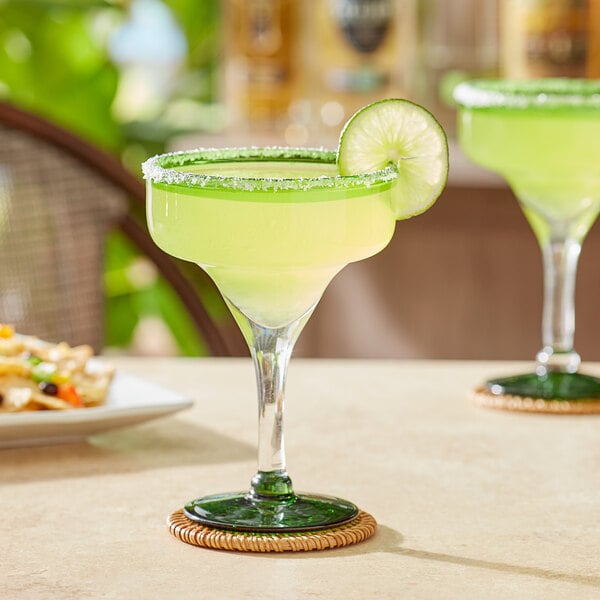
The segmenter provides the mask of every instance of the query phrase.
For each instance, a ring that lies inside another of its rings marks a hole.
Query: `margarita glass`
[[[392,191],[399,173],[394,165],[369,174],[340,177],[334,151],[281,148],[201,150],[161,155],[146,162],[143,167],[147,183],[147,219],[152,238],[166,253],[198,264],[212,277],[225,299],[250,348],[257,374],[259,403],[258,471],[251,482],[250,491],[204,497],[189,502],[184,509],[189,519],[217,528],[254,531],[295,531],[325,528],[352,520],[359,513],[355,504],[338,498],[296,494],[286,470],[283,437],[283,396],[288,362],[296,340],[329,282],[346,264],[369,257],[385,247],[393,235],[396,217],[392,203]]]
[[[482,80],[461,83],[453,93],[459,109],[458,125],[459,139],[465,152],[474,162],[503,176],[514,192],[541,248],[544,267],[544,299],[542,325],[542,349],[538,352],[535,372],[491,380],[485,384],[489,392],[535,398],[574,401],[600,397],[600,380],[578,372],[581,358],[574,348],[575,315],[574,298],[577,265],[582,243],[600,211],[600,83],[589,80],[557,79],[524,81]]]

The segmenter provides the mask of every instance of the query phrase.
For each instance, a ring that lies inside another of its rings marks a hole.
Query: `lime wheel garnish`
[[[397,219],[406,219],[419,214],[430,208],[443,191],[448,177],[448,145],[444,130],[432,114],[421,106],[405,99],[385,99],[370,104],[356,112],[346,124],[340,136],[337,154],[338,169],[341,175],[357,175],[380,170],[393,163],[398,171],[397,183],[394,188],[394,208]]]

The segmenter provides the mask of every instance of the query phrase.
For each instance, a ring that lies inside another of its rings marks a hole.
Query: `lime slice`
[[[391,163],[395,164],[399,174],[397,184],[394,189],[394,205],[397,219],[406,219],[426,211],[440,195],[446,184],[448,172],[448,145],[444,131],[433,115],[421,106],[404,99],[384,99],[368,105],[354,114],[345,126],[340,136],[337,155],[338,168],[341,175],[358,175],[383,169]]]

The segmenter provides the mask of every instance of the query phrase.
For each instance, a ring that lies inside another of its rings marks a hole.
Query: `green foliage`
[[[95,33],[93,25],[112,20],[116,21],[123,12],[100,2],[48,2],[29,0],[6,0],[0,6],[0,90],[16,104],[40,114],[72,130],[87,139],[107,149],[118,150],[122,144],[121,127],[112,118],[111,105],[118,86],[118,71],[108,58],[105,42],[98,27]]]
[[[114,235],[110,241],[112,252],[107,254],[105,274],[105,289],[111,308],[108,312],[106,322],[107,338],[112,347],[125,347],[130,344],[138,320],[143,316],[157,316],[167,325],[181,353],[185,355],[205,355],[208,351],[198,336],[189,334],[194,331],[194,324],[171,287],[163,280],[157,277],[149,262],[138,254],[131,244],[120,235]]]
[[[188,76],[183,79],[179,92],[186,98],[192,97],[205,102],[213,101],[216,87],[215,78],[216,69],[214,67],[218,59],[219,49],[219,3],[214,1],[167,0],[166,4],[170,7],[177,18],[188,43]]]
[[[215,69],[218,57],[219,33],[219,0],[161,0],[172,12],[187,41],[188,54],[172,88],[149,118],[128,120],[115,116],[114,105],[123,75],[122,68],[112,61],[109,51],[109,40],[128,19],[133,0],[0,0],[0,96],[19,106],[36,113],[71,130],[94,144],[121,156],[127,166],[139,175],[139,164],[149,156],[164,150],[172,136],[183,131],[197,131],[204,123],[215,123],[214,107],[207,106],[215,97]],[[109,237],[106,253],[105,284],[107,297],[106,342],[109,346],[128,347],[136,326],[143,317],[153,315],[164,320],[183,355],[206,354],[206,349],[172,290],[159,278],[151,278],[142,285],[130,276],[141,258],[119,233]],[[224,318],[226,312],[219,297],[199,278],[195,283],[214,317]],[[182,124],[181,106],[199,117]]]

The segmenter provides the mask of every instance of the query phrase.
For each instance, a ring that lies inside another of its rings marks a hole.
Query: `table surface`
[[[0,505],[4,512],[0,525],[0,596],[7,599],[168,598],[186,599],[251,597],[264,599],[327,598],[598,598],[600,594],[600,417],[522,415],[478,409],[465,398],[467,390],[487,376],[525,370],[524,363],[367,360],[291,360],[286,403],[286,444],[288,468],[296,489],[346,497],[375,516],[380,527],[373,538],[356,546],[324,552],[272,555],[231,553],[192,547],[177,540],[167,532],[165,517],[189,499],[208,493],[245,489],[256,468],[256,407],[254,377],[250,359],[113,359],[116,367],[169,387],[195,399],[194,408],[130,428],[103,433],[81,443],[0,450]],[[600,365],[588,365],[589,370],[600,372]]]

